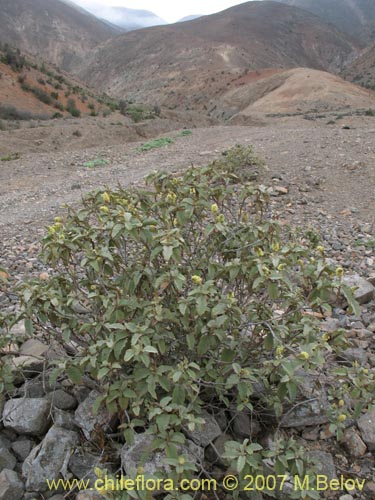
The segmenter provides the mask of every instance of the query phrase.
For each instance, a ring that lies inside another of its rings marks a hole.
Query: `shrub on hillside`
[[[329,309],[328,298],[342,290],[353,309],[357,307],[348,288],[342,286],[342,270],[329,267],[313,235],[298,235],[275,222],[269,216],[267,190],[245,180],[259,167],[250,148],[238,147],[207,167],[192,167],[179,176],[161,172],[149,176],[145,189],[97,191],[87,195],[78,211],[70,209],[66,219],[57,218],[43,241],[43,258],[54,271],[48,280],[30,282],[22,289],[23,307],[28,329],[43,332],[47,339],[70,345],[77,355],[60,360],[53,376],[66,373],[76,385],[87,375],[99,382],[103,393],[97,402],[118,416],[126,440],[131,443],[135,433],[145,430],[154,436],[154,449],[164,450],[173,479],[202,472],[178,451],[187,431],[201,425],[203,409],[213,414],[243,412],[270,428],[275,427],[286,409],[304,399],[303,373],[317,374],[328,395],[331,430],[340,432],[344,421],[373,400],[374,374],[362,372],[358,366],[337,366],[333,361],[335,355],[345,349],[345,341],[338,331],[331,335],[323,332],[313,312]],[[264,471],[264,460],[279,474],[288,473],[303,476],[307,469],[301,448],[292,441],[279,440],[272,449],[264,449],[254,438],[252,443],[229,441],[226,446],[226,459],[241,476]],[[168,499],[182,498],[177,493],[170,493]],[[355,411],[349,406],[356,401]]]

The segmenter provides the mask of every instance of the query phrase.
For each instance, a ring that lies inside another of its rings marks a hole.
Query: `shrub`
[[[59,95],[58,93],[53,91],[52,93],[51,91],[51,96],[54,100],[58,100],[59,99]]]
[[[66,110],[74,117],[78,117],[82,114],[81,113],[79,109],[77,109],[76,105],[75,100],[70,98],[67,103]]]
[[[336,365],[332,360],[345,349],[345,340],[339,331],[327,335],[312,312],[330,309],[327,300],[332,292],[342,290],[354,311],[358,312],[350,291],[341,284],[342,271],[327,264],[314,234],[300,235],[269,219],[267,189],[245,181],[242,176],[243,170],[259,168],[251,149],[238,147],[207,167],[192,167],[178,177],[161,172],[149,176],[144,189],[97,191],[86,196],[80,211],[70,210],[65,220],[57,219],[43,241],[44,260],[54,271],[50,280],[27,283],[22,292],[24,314],[28,327],[47,332],[54,340],[75,346],[78,355],[60,361],[54,375],[65,373],[78,385],[85,374],[98,382],[103,391],[95,407],[103,404],[118,417],[126,440],[131,443],[135,432],[146,430],[154,436],[153,449],[164,450],[171,470],[169,477],[188,477],[198,468],[179,456],[179,446],[185,441],[184,432],[200,425],[202,409],[214,414],[244,412],[256,419],[268,419],[264,425],[277,427],[277,422],[290,405],[305,399],[300,383],[302,373],[317,373],[331,404],[327,410],[333,431],[342,432],[344,417],[356,415],[373,399],[374,375],[357,366]],[[252,443],[232,440],[226,445],[226,456],[234,470],[243,475],[263,470],[263,459],[278,472],[302,475],[307,471],[302,449],[292,440],[281,440],[271,449],[265,449],[254,439]],[[182,498],[172,493],[168,499]]]

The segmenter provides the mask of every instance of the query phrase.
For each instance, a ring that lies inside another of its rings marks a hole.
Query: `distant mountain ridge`
[[[326,21],[331,23],[337,27],[340,31],[347,33],[361,40],[367,44],[371,39],[375,39],[375,0],[276,0],[281,3],[305,9],[317,15]]]
[[[129,31],[149,27],[168,24],[165,20],[150,11],[116,6],[107,6],[97,3],[88,3],[90,4],[83,3],[79,0],[76,0],[76,4],[82,6],[87,11],[94,15],[98,18],[110,23],[120,28],[124,31]]]
[[[350,36],[342,34],[316,16],[304,10],[279,3],[265,0],[247,2],[218,13],[190,21],[123,34],[94,49],[77,70],[79,76],[99,89],[117,97],[151,104],[164,105],[175,108],[197,109],[207,111],[214,110],[218,97],[231,86],[232,82],[247,72],[268,68],[290,68],[305,67],[338,72],[352,54],[358,52],[359,48]]]
[[[23,51],[39,57],[58,65],[67,70],[92,48],[114,36],[119,35],[119,29],[108,25],[70,2],[59,0],[0,0],[0,41],[10,44],[19,48]]]

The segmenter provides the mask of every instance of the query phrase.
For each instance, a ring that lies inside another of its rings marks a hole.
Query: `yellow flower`
[[[309,353],[305,352],[307,351],[302,351],[299,355],[300,359],[307,360],[308,360],[310,356]]]
[[[192,279],[193,283],[197,285],[201,285],[203,281],[201,277],[197,275],[193,275],[191,279]]]
[[[286,268],[286,264],[284,263],[280,263],[282,264],[279,264],[277,269],[280,271],[282,271]]]
[[[342,267],[338,267],[337,269],[336,267],[336,276],[338,277],[342,277],[344,273],[344,271]]]
[[[109,203],[110,201],[110,195],[106,192],[105,191],[102,195],[103,202],[105,203]]]
[[[179,465],[184,465],[186,461],[184,457],[179,457],[178,460]]]
[[[259,247],[255,249],[255,253],[260,257],[264,256],[264,252],[262,248]]]
[[[278,242],[276,242],[272,244],[272,249],[274,252],[278,252],[280,248],[280,246]]]
[[[195,195],[196,193],[196,189],[194,188],[190,188],[190,193],[191,195]]]
[[[323,246],[319,246],[315,249],[322,254],[326,253],[325,252],[325,250]]]
[[[348,417],[344,414],[340,414],[338,417],[337,421],[341,423],[344,422],[347,418]]]
[[[282,346],[278,346],[276,349],[276,355],[277,357],[281,357],[284,352],[284,347]]]
[[[220,214],[217,219],[219,223],[224,223],[225,221],[225,216],[222,214]]]
[[[215,203],[211,205],[211,211],[213,214],[217,214],[219,209],[217,204]]]
[[[339,407],[343,407],[345,404],[344,400],[342,398],[340,401],[339,399],[338,405]]]
[[[62,222],[62,217],[55,217],[54,220],[56,223]]]
[[[330,335],[327,333],[326,333],[322,335],[322,340],[326,342],[328,342],[330,339]]]
[[[109,213],[109,209],[108,207],[103,205],[103,206],[100,207],[100,211],[104,213]]]
[[[175,193],[168,193],[167,197],[166,198],[167,201],[173,203],[175,202],[177,197]]]

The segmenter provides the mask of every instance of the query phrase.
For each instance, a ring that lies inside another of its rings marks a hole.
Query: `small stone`
[[[370,451],[375,451],[375,408],[374,408],[368,412],[360,417],[357,422],[362,438],[365,443]]]
[[[40,398],[23,398],[21,399],[12,399],[6,402],[3,414],[3,423],[5,428],[9,428],[20,434],[26,434],[39,435],[45,432],[49,425],[50,417],[49,419],[50,404],[47,400]]]
[[[91,391],[88,396],[78,407],[75,413],[74,419],[79,428],[81,428],[86,438],[89,439],[91,438],[91,433],[98,425],[105,430],[109,428],[112,418],[108,411],[103,407],[100,408],[98,413],[94,414],[93,410],[93,406],[96,400],[100,395],[97,391]]]
[[[310,428],[305,428],[302,434],[302,438],[309,441],[317,441],[319,437],[319,428],[317,427],[314,427]]]
[[[343,445],[351,457],[356,458],[363,456],[367,452],[367,448],[365,444],[361,438],[356,430],[352,427],[345,430],[341,441],[342,441]]]
[[[156,451],[152,451],[151,447],[154,437],[149,434],[143,433],[141,434],[136,434],[132,445],[124,445],[121,451],[121,464],[126,474],[132,476],[136,474],[139,467],[143,468],[145,474],[153,475],[158,471],[164,471],[169,472],[169,467],[164,464],[165,454],[162,452]]]
[[[340,357],[341,358],[347,360],[345,361],[353,362],[357,362],[362,366],[366,364],[368,360],[368,355],[366,351],[360,348],[349,348],[344,351]]]
[[[221,430],[219,426],[214,417],[207,412],[203,412],[203,413],[199,415],[204,421],[203,425],[198,429],[197,425],[194,431],[189,430],[188,428],[184,428],[185,433],[189,438],[200,446],[205,447],[216,438],[222,434]]]
[[[35,444],[32,440],[24,439],[21,438],[13,443],[12,444],[11,446],[12,450],[19,461],[23,462],[27,457],[28,456],[35,445]]]
[[[94,481],[97,479],[94,470],[97,467],[104,469],[109,469],[106,466],[101,464],[101,455],[95,455],[84,450],[75,450],[70,458],[68,467],[71,472],[79,479],[85,478]]]
[[[347,494],[345,495],[343,495],[339,497],[339,500],[353,500],[353,497],[351,495]]]
[[[304,403],[288,411],[281,419],[280,426],[285,428],[296,427],[305,427],[318,425],[327,423],[328,419],[326,414],[327,404],[327,400],[323,399],[321,400],[316,400]]]
[[[35,448],[32,451],[25,461],[22,468],[23,476],[27,478],[26,485],[27,491],[46,491],[46,477],[50,480],[57,480],[60,474],[66,477],[66,472],[72,448],[78,443],[78,434],[74,432],[55,426],[53,426],[48,432],[42,442]]]
[[[28,339],[20,348],[20,352],[22,355],[29,356],[41,357],[42,356],[48,351],[48,346],[36,339]]]
[[[259,422],[254,419],[251,419],[249,415],[245,413],[241,412],[236,414],[233,420],[233,431],[236,437],[242,440],[242,439],[247,438],[251,438],[258,434],[261,430]]]
[[[315,461],[318,470],[320,474],[323,474],[329,478],[327,479],[337,479],[337,475],[335,465],[331,454],[320,450],[313,450],[306,454],[309,459]]]
[[[96,491],[86,490],[87,491],[83,491],[79,492],[75,498],[75,500],[102,500],[103,498],[104,497],[97,492]]]
[[[15,468],[17,461],[15,457],[8,449],[4,448],[0,448],[0,471],[4,470],[5,469],[13,470]]]
[[[0,472],[0,500],[10,500],[8,499],[17,500],[21,500],[24,492],[24,485],[15,471],[7,469],[5,469]]]
[[[53,418],[52,418],[54,425],[70,430],[77,431],[78,427],[74,419],[74,416],[70,413],[66,411],[55,408],[53,411]]]
[[[275,186],[273,189],[280,195],[284,195],[288,194],[289,191],[288,188],[281,186]]]
[[[78,403],[75,397],[69,394],[62,389],[58,389],[48,394],[48,398],[49,398],[53,406],[59,409],[64,410],[72,410],[76,408]]]
[[[373,285],[365,279],[361,277],[357,274],[352,275],[344,276],[343,283],[351,287],[355,287],[356,289],[354,292],[354,297],[358,302],[360,304],[365,304],[371,301],[374,296],[375,289]]]

